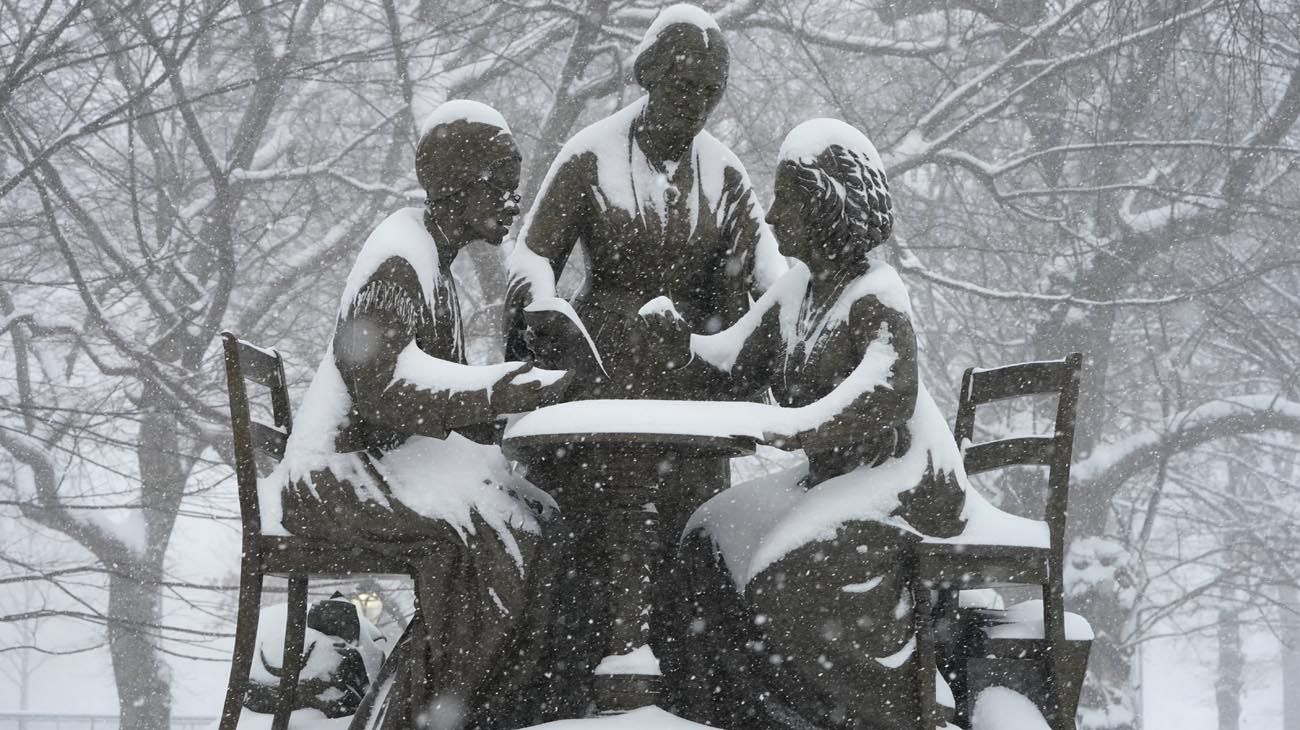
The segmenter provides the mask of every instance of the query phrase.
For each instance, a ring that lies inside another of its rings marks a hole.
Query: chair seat
[[[291,536],[264,535],[256,538],[261,573],[288,573],[309,574],[315,576],[335,576],[359,574],[382,574],[409,575],[412,570],[412,558],[369,551],[357,547],[324,540]]]
[[[1092,640],[1068,640],[1056,649],[1055,657],[1049,657],[1047,641],[1040,639],[986,639],[969,646],[969,652],[962,661],[965,698],[969,704],[988,687],[999,686],[1015,689],[1031,699],[1048,718],[1060,717],[1072,722],[1076,712],[1086,672]],[[1051,699],[1048,689],[1048,675],[1042,668],[1049,658],[1055,658],[1056,700]]]
[[[1044,636],[1044,609],[1042,600],[1029,600],[1015,604],[1004,610],[977,610],[981,624],[980,628],[990,641],[1011,640],[1042,640]],[[1064,632],[1066,640],[1075,641],[1088,641],[1094,638],[1093,630],[1085,618],[1075,613],[1064,612]]]
[[[922,543],[916,549],[918,574],[922,579],[935,584],[960,588],[1020,584],[1042,584],[1048,581],[1049,550],[1045,548],[1001,545],[969,545],[945,543]]]

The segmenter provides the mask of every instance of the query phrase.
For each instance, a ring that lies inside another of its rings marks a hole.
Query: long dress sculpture
[[[507,262],[512,280],[507,299],[507,358],[526,359],[557,348],[542,342],[549,334],[527,326],[525,307],[555,296],[557,278],[580,241],[588,259],[585,285],[572,304],[601,356],[602,369],[577,379],[569,398],[634,398],[727,399],[730,389],[694,388],[641,358],[643,326],[637,312],[646,302],[662,295],[673,299],[692,328],[714,333],[738,321],[748,304],[785,270],[746,172],[736,156],[703,128],[725,91],[730,51],[714,19],[694,6],[678,5],[663,10],[645,33],[631,66],[646,95],[574,135],[553,162]],[[602,558],[598,548],[611,506],[593,498],[595,483],[655,479],[658,528],[665,545],[673,546],[693,509],[730,484],[726,459],[640,463],[635,457],[574,447],[563,456],[530,462],[528,477],[555,497],[568,524],[555,532],[578,536],[553,550],[553,559],[563,566],[586,566],[574,571],[562,569],[555,617],[556,652],[566,657],[556,700],[556,716],[572,716],[589,702],[582,684],[601,660],[599,630],[606,617],[590,603],[603,578],[591,566]],[[673,639],[684,627],[668,625],[666,613],[651,616],[651,637],[668,681],[676,677]],[[680,592],[669,569],[654,581],[665,602]]]
[[[699,627],[687,649],[700,690],[686,705],[692,718],[723,728],[914,728],[918,714],[912,607],[908,562],[911,545],[924,536],[953,536],[963,529],[967,487],[958,450],[939,410],[919,379],[910,303],[905,286],[890,265],[866,255],[892,234],[892,205],[880,157],[865,136],[842,121],[818,119],[793,129],[782,147],[774,201],[767,217],[785,253],[800,259],[735,326],[717,334],[691,337],[692,362],[678,376],[728,382],[742,394],[770,386],[782,409],[770,420],[768,442],[787,448],[802,448],[808,457],[805,466],[734,487],[711,500],[693,516],[682,551],[695,600],[691,621]]]

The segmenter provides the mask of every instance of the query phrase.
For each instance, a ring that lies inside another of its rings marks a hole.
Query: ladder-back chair
[[[275,528],[264,529],[258,494],[258,454],[279,462],[282,458],[293,426],[282,357],[274,350],[257,347],[224,330],[223,339],[242,530],[242,553],[236,631],[230,676],[218,730],[234,730],[238,722],[255,653],[264,577],[272,573],[288,577],[288,606],[277,707],[271,730],[286,730],[293,707],[301,668],[307,616],[308,576],[344,576],[358,574],[414,574],[407,561],[328,541],[290,536]],[[269,389],[273,424],[265,424],[252,419],[246,381]]]
[[[935,697],[936,624],[945,650],[941,659],[945,676],[952,678],[958,717],[969,721],[972,704],[982,684],[1013,684],[1036,701],[1053,730],[1073,730],[1075,713],[1091,641],[1084,638],[1067,639],[1063,576],[1069,481],[1082,355],[1074,353],[1060,360],[1025,363],[989,369],[968,368],[963,375],[954,435],[963,452],[964,467],[969,476],[1014,465],[1048,466],[1048,489],[1044,515],[1049,541],[1045,547],[923,542],[917,547],[916,566],[919,579],[914,590],[918,620],[918,690],[923,703],[922,722],[938,720],[938,708],[925,699]],[[959,592],[964,589],[1014,585],[1038,585],[1042,596],[1042,636],[990,637],[986,629],[997,623],[996,612],[962,611]],[[1014,397],[1055,393],[1058,397],[1053,435],[1020,436],[973,444],[976,407]],[[930,603],[932,589],[938,597],[933,607]]]

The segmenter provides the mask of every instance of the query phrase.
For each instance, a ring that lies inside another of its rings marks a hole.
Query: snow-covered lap
[[[472,514],[478,514],[498,533],[516,561],[522,565],[522,559],[511,533],[511,528],[536,533],[539,529],[537,517],[518,497],[525,497],[550,503],[550,498],[513,472],[498,447],[478,444],[454,432],[445,439],[413,437],[377,462],[376,467],[390,485],[392,496],[420,515],[444,520],[466,533],[473,533]],[[431,483],[431,467],[436,467],[436,485]]]

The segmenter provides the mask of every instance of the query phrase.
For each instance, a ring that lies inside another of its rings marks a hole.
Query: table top
[[[737,456],[752,453],[755,443],[763,439],[764,427],[775,415],[774,407],[763,404],[743,402],[649,400],[583,400],[548,406],[520,416],[505,429],[502,445],[510,455],[541,449],[553,449],[575,444],[603,445],[674,450],[694,457]]]

